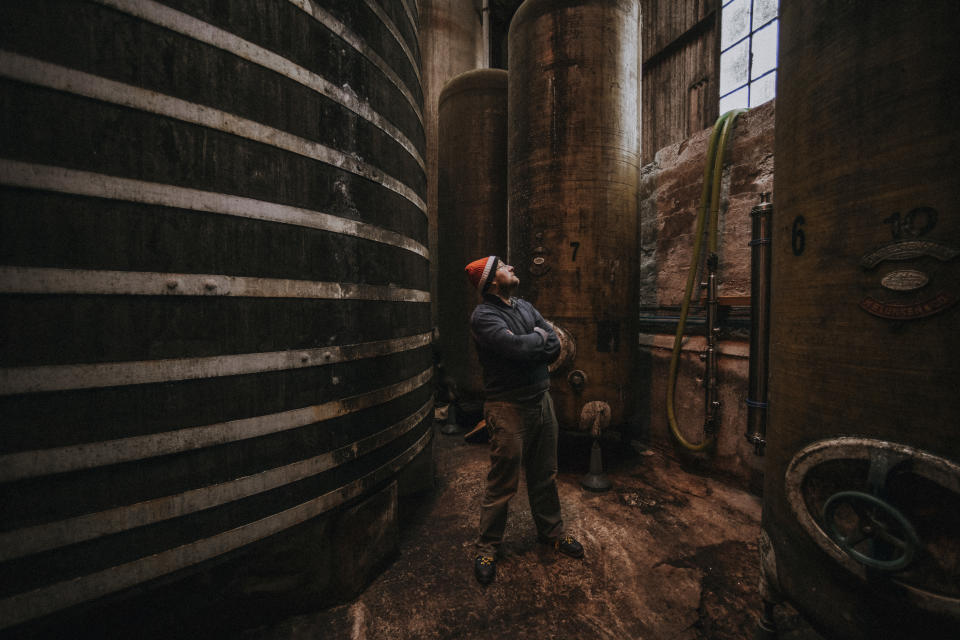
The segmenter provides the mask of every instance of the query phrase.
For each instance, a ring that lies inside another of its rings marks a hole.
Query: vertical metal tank
[[[783,2],[775,144],[776,208],[773,236],[768,454],[764,489],[764,565],[769,586],[787,597],[830,638],[955,638],[960,618],[960,446],[956,424],[960,406],[957,384],[960,358],[960,219],[956,204],[960,199],[960,128],[956,33],[960,30],[960,13],[954,3]]]
[[[396,547],[396,502],[413,468],[430,467],[432,367],[422,111],[417,30],[410,1],[295,2],[167,3],[113,0],[97,3],[5,1],[0,9],[0,194],[0,327],[0,432],[0,575],[0,633],[86,614],[85,624],[136,624],[135,615],[97,614],[91,605],[145,593],[198,576],[226,576],[226,567],[237,567],[241,582],[215,582],[200,590],[170,588],[151,612],[178,621],[207,594],[214,603],[236,592],[255,604],[209,622],[219,629],[258,620],[280,584],[297,585],[295,596],[316,605],[356,589]]]
[[[482,374],[469,329],[469,318],[480,297],[468,283],[464,273],[464,266],[470,261],[488,255],[507,255],[507,72],[499,69],[478,69],[461,74],[447,83],[439,97],[439,124],[438,203],[439,245],[437,258],[439,269],[437,306],[441,341],[446,374],[455,383],[458,403],[475,404],[482,400]]]
[[[624,423],[633,412],[630,391],[636,339],[637,293],[638,83],[639,8],[635,0],[594,0],[572,1],[527,0],[514,15],[509,32],[509,259],[521,281],[519,295],[531,300],[545,317],[564,329],[575,342],[575,358],[555,370],[552,389],[562,427],[577,428],[584,404],[595,400],[609,404],[613,426]]]
[[[437,298],[439,263],[438,214],[438,99],[447,82],[462,73],[488,65],[484,57],[482,18],[479,5],[473,0],[432,0],[420,2],[421,27],[419,33],[424,64],[422,80],[424,99],[424,126],[426,142],[426,162],[428,181],[428,193],[427,202],[430,225],[428,246],[434,258],[431,262],[431,294]],[[440,325],[437,305],[432,307],[434,325]]]

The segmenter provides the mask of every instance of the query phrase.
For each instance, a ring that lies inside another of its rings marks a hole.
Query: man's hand
[[[542,337],[544,341],[545,344],[549,338],[549,333],[548,335],[547,331],[540,327],[534,327],[534,331]]]

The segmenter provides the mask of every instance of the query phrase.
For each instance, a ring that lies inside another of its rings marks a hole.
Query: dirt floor
[[[437,490],[405,506],[400,555],[359,597],[347,604],[293,618],[243,634],[245,640],[290,640],[333,638],[401,640],[448,638],[700,640],[751,640],[759,613],[757,540],[761,507],[759,498],[712,479],[688,473],[661,451],[624,451],[621,445],[605,444],[605,464],[614,488],[602,494],[582,490],[578,481],[588,467],[589,440],[572,436],[561,439],[559,491],[567,530],[581,541],[587,553],[582,561],[568,558],[538,544],[523,485],[514,501],[494,583],[482,588],[472,573],[473,545],[487,463],[487,445],[466,443],[460,435],[444,435],[436,434]],[[818,638],[791,610],[777,610],[782,640],[812,640]]]

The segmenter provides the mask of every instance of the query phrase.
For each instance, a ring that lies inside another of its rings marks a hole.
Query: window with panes
[[[775,98],[777,55],[779,0],[724,0],[721,11],[720,64],[720,114],[735,108],[751,108]]]

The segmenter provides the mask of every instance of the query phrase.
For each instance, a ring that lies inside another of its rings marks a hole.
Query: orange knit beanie
[[[476,260],[468,264],[465,268],[469,281],[483,294],[492,282],[496,272],[500,259],[496,256],[489,256],[484,258]]]

